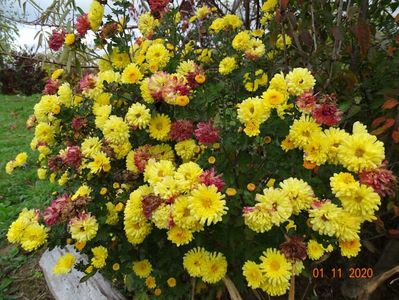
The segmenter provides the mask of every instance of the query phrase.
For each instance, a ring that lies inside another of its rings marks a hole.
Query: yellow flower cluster
[[[223,17],[215,19],[212,23],[209,28],[209,30],[213,32],[218,33],[222,30],[226,30],[227,31],[232,29],[233,30],[240,28],[243,24],[241,20],[238,16],[230,14],[228,14]]]
[[[25,152],[20,152],[15,158],[15,159],[8,162],[5,167],[6,173],[10,175],[12,174],[15,168],[23,166],[26,164],[28,157],[27,153]]]
[[[215,283],[221,280],[226,275],[227,269],[227,261],[223,254],[218,252],[209,252],[202,248],[195,248],[190,250],[184,255],[183,262],[183,266],[192,277],[201,277],[202,280],[207,283]]]
[[[279,251],[277,249],[269,248],[263,254],[260,258],[261,262],[258,264],[252,261],[247,261],[243,267],[243,274],[251,288],[260,288],[271,296],[277,296],[284,295],[290,287],[290,278],[293,272],[293,264]]]
[[[97,31],[100,26],[101,25],[104,12],[104,7],[98,1],[94,0],[91,4],[88,14],[88,18],[90,23],[90,26],[93,31]]]
[[[43,245],[46,241],[48,236],[48,229],[43,225],[39,224],[38,220],[39,218],[39,212],[32,210],[28,210],[24,208],[15,221],[11,224],[7,233],[7,238],[10,243],[15,243],[20,244],[23,249],[30,252],[38,248]]]
[[[189,243],[193,238],[193,233],[202,230],[204,226],[220,222],[227,209],[224,197],[214,185],[207,186],[200,183],[200,177],[204,171],[195,162],[187,162],[182,164],[176,169],[171,161],[150,159],[144,171],[144,179],[148,184],[140,187],[131,193],[126,205],[124,222],[126,235],[131,244],[140,244],[150,232],[153,224],[160,229],[167,229],[167,239],[178,246]]]

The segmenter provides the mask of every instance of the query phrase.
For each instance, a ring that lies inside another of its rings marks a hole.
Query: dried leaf
[[[371,127],[374,128],[375,128],[382,124],[386,119],[386,116],[382,116],[377,118],[372,122]]]
[[[399,143],[399,129],[396,129],[396,130],[392,132],[392,139],[394,142],[395,143]]]
[[[386,120],[384,125],[383,126],[383,127],[388,129],[389,128],[395,125],[395,119],[391,118],[390,118]]]
[[[399,104],[399,101],[393,98],[389,98],[391,99],[386,100],[382,106],[383,109],[391,109],[395,107]]]
[[[386,132],[388,128],[385,128],[385,126],[382,126],[370,132],[372,134],[377,136],[382,134]]]

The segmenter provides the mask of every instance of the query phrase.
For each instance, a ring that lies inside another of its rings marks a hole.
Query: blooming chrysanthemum
[[[188,139],[177,143],[175,146],[175,148],[176,154],[180,156],[184,161],[191,160],[195,155],[199,148],[193,139]]]
[[[292,178],[288,178],[283,181],[279,185],[284,196],[290,200],[292,206],[293,214],[299,214],[301,210],[309,208],[311,204],[315,197],[314,193],[310,185],[301,179]]]
[[[285,282],[288,282],[291,276],[291,271],[292,267],[290,263],[281,252],[273,248],[268,248],[259,259],[261,260],[260,267],[263,273],[264,271],[266,281],[271,284],[279,285]]]
[[[372,188],[366,185],[358,184],[350,196],[345,196],[343,195],[339,197],[345,210],[355,215],[360,216],[364,220],[368,221],[375,220],[374,214],[381,202],[378,194],[374,192]]]
[[[188,120],[177,120],[171,124],[171,129],[170,136],[173,141],[182,141],[191,138],[194,132],[194,126],[192,122]]]
[[[90,7],[88,14],[88,19],[90,24],[90,28],[94,31],[97,31],[101,24],[103,15],[104,13],[104,7],[97,1],[93,1]]]
[[[164,199],[168,199],[178,194],[179,190],[179,185],[177,180],[172,176],[165,176],[158,182],[153,186],[155,195],[156,195]]]
[[[58,259],[52,270],[53,274],[58,275],[69,273],[73,267],[76,261],[76,257],[71,253],[66,253],[66,254],[58,258]]]
[[[281,296],[287,293],[288,290],[290,286],[290,282],[288,281],[283,281],[283,282],[279,284],[275,284],[270,282],[267,280],[265,280],[262,285],[261,288],[261,289],[269,295],[272,296]]]
[[[361,244],[359,239],[354,239],[356,240],[344,241],[339,241],[339,246],[341,251],[341,255],[348,258],[357,256],[361,249]]]
[[[147,127],[151,119],[151,117],[150,110],[143,104],[139,103],[135,103],[130,106],[130,107],[125,117],[126,122],[130,125],[136,127],[140,129],[143,129]]]
[[[264,280],[264,277],[260,268],[260,265],[252,261],[246,261],[242,268],[244,277],[247,280],[248,286],[254,289],[261,287],[262,284]]]
[[[271,112],[263,105],[262,100],[258,97],[250,97],[245,100],[237,105],[238,109],[237,111],[238,115],[238,119],[239,119],[241,123],[254,122],[258,124],[262,123],[267,120]]]
[[[268,211],[270,220],[274,225],[278,225],[288,220],[291,215],[293,210],[292,205],[290,199],[285,196],[281,189],[268,188],[263,191],[263,195],[259,194],[256,195],[256,200],[263,204]]]
[[[276,107],[282,104],[286,101],[286,99],[285,95],[281,92],[277,90],[269,88],[269,89],[265,91],[262,95],[262,99],[263,103],[266,107],[271,107],[269,108]]]
[[[133,264],[133,270],[136,275],[141,278],[145,278],[149,276],[152,270],[152,266],[150,262],[146,259],[139,261],[134,261]]]
[[[36,126],[35,131],[35,136],[37,140],[45,143],[50,144],[54,143],[55,139],[55,128],[49,124],[47,123],[41,122]]]
[[[139,18],[138,26],[141,33],[146,37],[151,35],[156,27],[159,25],[159,20],[155,19],[150,12],[146,12],[148,13],[141,14]]]
[[[154,66],[155,67],[154,71],[156,71],[162,69],[166,66],[169,61],[170,57],[169,53],[165,46],[163,44],[155,43],[157,44],[153,43],[148,49],[146,53],[146,59],[150,66]]]
[[[173,176],[175,171],[175,168],[172,162],[168,160],[163,160],[157,161],[151,158],[148,162],[144,172],[144,180],[145,180],[152,185],[154,185],[162,180],[163,177],[169,176]]]
[[[381,165],[382,162],[385,157],[384,150],[384,146],[382,142],[377,140],[376,136],[367,133],[366,127],[357,121],[353,126],[353,134],[343,141],[338,150],[338,157],[341,164],[350,171],[357,172],[374,169]]]
[[[307,244],[307,253],[308,257],[312,260],[317,260],[322,257],[325,251],[324,247],[321,244],[314,240],[309,240]]]
[[[189,243],[193,238],[193,235],[191,231],[177,226],[175,226],[168,230],[167,236],[170,241],[178,246],[184,245]]]
[[[310,116],[302,115],[300,119],[296,119],[290,127],[289,135],[290,139],[294,144],[297,147],[301,149],[306,146],[309,142],[312,136],[323,133],[319,124],[316,123]]]
[[[225,57],[219,64],[219,73],[222,75],[227,75],[229,74],[237,68],[237,63],[234,57]]]
[[[188,162],[180,165],[176,172],[175,172],[174,176],[179,183],[181,191],[188,191],[194,188],[200,181],[200,177],[203,173],[203,171],[199,165],[193,162]]]
[[[129,141],[129,128],[127,124],[125,123],[121,117],[114,116],[110,116],[108,120],[104,123],[103,133],[106,140],[113,144],[123,144]]]
[[[305,92],[312,90],[315,84],[315,80],[313,76],[309,70],[305,68],[296,68],[287,74],[286,79],[288,89],[289,93],[293,95],[298,96],[304,93]]]
[[[170,225],[170,221],[172,214],[172,210],[171,206],[163,203],[152,213],[151,220],[158,229],[169,229]]]
[[[343,172],[339,172],[341,173],[334,173],[334,174],[330,179],[330,183],[331,189],[335,196],[339,198],[343,196],[349,197],[353,195],[354,191],[358,186],[359,184],[355,179],[351,173]]]
[[[171,123],[170,119],[167,115],[163,114],[159,114],[151,118],[149,125],[149,132],[151,137],[155,139],[160,141],[164,141],[168,139],[171,128]]]
[[[106,172],[110,171],[111,167],[109,158],[107,157],[105,153],[101,152],[96,153],[98,154],[93,155],[93,161],[91,161],[88,165],[89,170],[90,168],[90,173],[97,174],[101,172],[102,171]]]
[[[247,226],[252,230],[259,233],[262,233],[271,229],[273,225],[270,217],[269,208],[266,203],[258,203],[253,207],[244,207],[243,210],[244,221]]]
[[[99,227],[95,217],[90,215],[91,214],[81,214],[81,215],[70,220],[70,224],[69,228],[72,238],[75,239],[80,242],[86,242],[94,238],[96,235]]]
[[[96,268],[103,268],[106,264],[106,260],[108,256],[108,249],[102,246],[98,246],[91,249],[93,256],[91,260],[91,264]]]
[[[32,222],[25,228],[20,239],[21,246],[25,251],[29,251],[29,252],[37,249],[45,243],[47,239],[48,235],[48,230],[44,225],[40,224],[37,222]]]
[[[210,225],[218,222],[222,220],[222,216],[227,213],[226,201],[224,199],[225,196],[219,192],[215,186],[207,186],[201,183],[196,189],[192,191],[192,199],[190,207],[195,217],[199,220],[201,224],[205,224]]]
[[[341,216],[342,209],[336,205],[328,201],[323,202],[319,202],[315,204],[313,208],[309,210],[310,223],[313,230],[319,232],[319,234],[324,234],[329,236],[333,236],[337,233],[338,225],[337,221]]]
[[[325,130],[324,131],[325,136],[327,140],[328,148],[327,157],[327,161],[332,164],[339,164],[338,154],[338,150],[340,146],[346,139],[350,137],[350,135],[345,131],[341,129],[332,127]]]
[[[214,126],[212,121],[207,121],[209,122],[198,122],[197,127],[194,132],[195,136],[199,143],[206,145],[213,144],[219,141],[220,137],[219,129]]]
[[[215,283],[219,281],[226,275],[227,269],[227,261],[225,257],[222,253],[215,252],[213,253],[209,253],[205,261],[204,268],[203,266],[202,273],[202,279],[204,282],[211,283]]]
[[[320,132],[317,131],[316,133],[312,134],[308,141],[308,143],[303,147],[304,155],[304,160],[314,163],[319,166],[323,164],[327,161],[329,148],[328,147],[329,145],[325,136],[324,133]]]
[[[198,247],[190,250],[184,255],[183,260],[183,266],[192,277],[197,277],[202,276],[209,253],[203,248]]]
[[[121,82],[123,83],[130,84],[134,84],[138,82],[143,78],[143,74],[141,73],[140,69],[137,64],[133,63],[130,63],[124,70],[121,75]]]
[[[196,227],[198,226],[198,222],[194,215],[193,214],[190,208],[190,197],[182,195],[178,197],[175,201],[172,206],[172,210],[173,222],[178,226],[181,228],[192,230]]]

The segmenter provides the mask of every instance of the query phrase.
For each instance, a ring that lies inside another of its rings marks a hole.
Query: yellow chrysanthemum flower
[[[138,27],[143,36],[147,37],[151,35],[156,27],[159,26],[159,20],[155,19],[152,15],[151,12],[146,12],[148,13],[141,14],[139,18]]]
[[[70,253],[66,253],[66,254],[58,258],[57,262],[56,263],[53,268],[52,273],[56,275],[60,275],[65,274],[70,272],[74,265],[76,261],[76,257],[72,254]]]
[[[105,153],[101,152],[99,152],[93,155],[93,161],[91,161],[88,165],[89,170],[90,168],[90,173],[95,174],[97,174],[101,172],[101,171],[108,172],[111,170],[110,160]]]
[[[51,145],[52,144],[55,142],[55,128],[49,124],[42,122],[41,122],[36,126],[35,131],[35,138],[39,141],[41,141]]]
[[[170,277],[167,281],[168,286],[172,288],[176,286],[176,279],[174,277]]]
[[[338,128],[331,127],[329,128],[324,130],[324,133],[327,140],[328,148],[327,157],[327,161],[332,164],[339,164],[338,154],[338,150],[341,145],[344,141],[350,137],[350,136],[347,132],[343,130]]]
[[[59,78],[63,75],[64,71],[63,69],[56,69],[53,73],[52,72],[51,79],[55,80]]]
[[[159,196],[164,199],[168,199],[174,196],[179,193],[179,188],[178,181],[173,178],[175,177],[171,176],[165,176],[158,182],[153,186],[155,195]]]
[[[321,134],[322,130],[319,124],[312,118],[303,114],[300,119],[296,119],[290,127],[289,136],[291,141],[294,143],[295,147],[302,149],[308,144],[310,140],[313,135]]]
[[[105,123],[103,129],[102,129],[105,139],[109,142],[113,144],[123,144],[128,142],[129,138],[129,128],[128,126],[121,117],[113,116],[113,115],[109,117],[109,118]]]
[[[177,143],[176,142],[175,148],[176,154],[182,158],[185,161],[191,160],[195,155],[197,151],[198,147],[194,139],[188,139]]]
[[[171,128],[171,122],[170,117],[164,114],[158,114],[152,118],[151,119],[149,124],[149,128],[150,137],[160,141],[164,141],[168,139]]]
[[[72,219],[70,225],[69,230],[71,234],[71,237],[76,240],[81,242],[85,242],[90,240],[94,238],[97,234],[98,228],[99,227],[95,217],[90,215],[85,216],[87,217],[80,218],[76,218]]]
[[[260,258],[261,262],[260,267],[265,276],[266,281],[271,284],[276,285],[283,284],[284,282],[288,282],[291,276],[291,271],[292,267],[290,262],[285,258],[285,256],[276,249],[272,248],[268,248],[263,254]]]
[[[184,255],[183,260],[183,266],[192,277],[197,277],[202,276],[209,253],[203,248],[198,247],[190,250]]]
[[[148,49],[146,53],[146,60],[150,66],[150,67],[153,66],[154,68],[153,72],[163,69],[168,63],[170,59],[170,55],[168,51],[164,45],[162,44],[152,44]]]
[[[21,246],[25,251],[29,251],[30,252],[37,249],[41,246],[46,242],[48,236],[47,232],[48,230],[45,226],[40,224],[37,222],[33,222],[27,226],[24,230],[23,232],[20,240]]]
[[[201,184],[196,189],[192,191],[192,200],[190,206],[194,216],[199,220],[201,224],[205,224],[210,225],[218,222],[222,220],[222,216],[227,213],[226,201],[224,199],[224,195],[217,191],[217,189],[214,185],[208,186]]]
[[[248,125],[249,121],[255,124],[260,124],[267,120],[271,112],[263,105],[262,100],[258,97],[250,97],[245,100],[237,105],[238,109],[237,112],[238,118],[241,123]]]
[[[188,191],[194,188],[199,182],[199,178],[203,172],[203,171],[199,165],[193,162],[189,162],[181,164],[174,175],[175,179],[179,182],[180,188],[183,191]]]
[[[219,73],[222,75],[227,75],[231,73],[238,67],[237,64],[236,59],[233,57],[225,57],[219,64]]]
[[[163,203],[152,213],[151,220],[158,229],[169,229],[170,227],[170,218],[172,214],[172,210],[171,206]]]
[[[136,275],[141,278],[145,278],[149,276],[152,270],[152,266],[150,262],[146,259],[139,261],[134,261],[133,264],[133,270]]]
[[[71,33],[67,33],[69,34],[66,34],[64,42],[64,44],[69,46],[74,44],[75,42],[75,34]]]
[[[312,260],[317,260],[321,258],[324,254],[325,250],[323,246],[316,241],[314,240],[309,240],[307,244],[307,251],[308,257]]]
[[[369,134],[364,125],[357,121],[353,126],[353,134],[343,141],[341,145],[338,148],[338,158],[341,164],[350,171],[357,172],[374,169],[380,166],[385,157],[385,152],[383,143],[377,140],[376,136]]]
[[[263,194],[257,194],[255,199],[265,206],[264,207],[263,210],[269,211],[268,217],[273,225],[278,225],[288,220],[292,214],[293,208],[290,199],[286,197],[281,189],[268,188],[263,190]]]
[[[102,246],[98,246],[91,249],[93,256],[91,260],[91,264],[97,269],[102,268],[106,265],[106,260],[108,256],[108,249]]]
[[[214,252],[208,254],[204,265],[202,269],[202,280],[207,283],[215,283],[221,280],[226,275],[227,269],[227,261],[225,257],[222,253]]]
[[[190,230],[181,228],[177,226],[174,226],[168,231],[167,236],[170,241],[178,246],[184,245],[189,243],[193,238],[193,235],[191,231]]]
[[[133,104],[132,104],[127,113],[125,117],[126,122],[130,125],[136,127],[140,129],[143,129],[147,127],[151,119],[150,109],[149,109],[143,104],[139,103],[135,103]]]
[[[242,269],[243,269],[243,274],[246,280],[247,280],[248,286],[254,289],[259,288],[262,286],[264,279],[262,272],[259,265],[252,261],[246,261]]]
[[[145,284],[148,288],[153,289],[156,287],[156,282],[155,277],[151,276],[148,276],[145,280]]]
[[[301,179],[292,178],[288,178],[279,184],[281,191],[285,198],[290,200],[292,206],[293,214],[299,214],[301,210],[304,210],[309,208],[312,202],[315,198],[314,193],[310,185]]]
[[[98,1],[94,0],[91,5],[88,13],[88,17],[90,25],[90,27],[93,31],[97,31],[99,28],[101,24],[104,12],[104,8]]]
[[[263,104],[267,107],[277,107],[277,106],[282,104],[287,100],[284,94],[281,92],[280,91],[269,88],[269,89],[265,91],[262,95]]]
[[[346,241],[339,241],[339,246],[341,251],[341,255],[348,258],[352,257],[356,257],[359,253],[361,249],[361,244],[359,239],[354,239],[356,240]]]
[[[285,79],[287,83],[288,91],[289,93],[293,95],[298,96],[307,91],[308,91],[312,90],[316,82],[313,76],[309,70],[305,68],[295,68],[290,72],[288,73]]]
[[[338,220],[341,216],[342,209],[336,205],[330,202],[326,201],[327,202],[321,203],[317,206],[309,210],[310,225],[311,225],[313,230],[318,232],[320,234],[325,235],[332,236],[336,235],[338,228]]]
[[[332,192],[334,193],[336,197],[340,198],[342,196],[350,197],[353,195],[354,191],[358,186],[358,182],[355,179],[351,173],[343,172],[339,172],[341,173],[334,173],[334,174],[330,179],[330,184]]]
[[[81,150],[84,156],[88,158],[93,157],[98,153],[101,151],[102,145],[102,144],[98,137],[88,137],[82,142],[81,146]]]
[[[133,84],[137,83],[143,78],[143,74],[141,73],[140,69],[137,64],[133,63],[128,64],[121,75],[121,82],[127,84]]]
[[[262,285],[261,288],[261,289],[269,295],[272,296],[281,296],[285,294],[286,294],[290,286],[290,282],[289,281],[285,281],[279,284],[275,284],[270,282],[267,280],[265,280]]]
[[[307,161],[314,163],[319,166],[324,164],[327,160],[329,147],[325,134],[317,131],[318,132],[313,133],[308,140],[307,144],[303,147],[304,155],[304,160]]]

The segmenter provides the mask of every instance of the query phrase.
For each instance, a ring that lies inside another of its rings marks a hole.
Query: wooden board
[[[92,277],[85,282],[79,283],[80,280],[85,274],[74,269],[68,274],[57,276],[52,273],[52,270],[58,258],[67,252],[71,252],[77,257],[77,261],[85,259],[77,253],[76,253],[72,246],[65,249],[57,248],[50,251],[48,249],[44,252],[39,262],[39,264],[42,269],[48,286],[50,291],[56,300],[125,300],[125,297],[121,293],[114,289],[108,281],[98,272]]]

